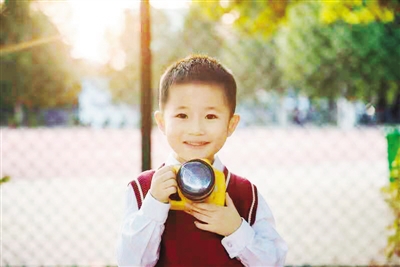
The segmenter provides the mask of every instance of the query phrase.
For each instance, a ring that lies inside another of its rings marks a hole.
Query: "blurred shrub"
[[[396,129],[387,134],[388,146],[388,156],[390,172],[390,182],[387,186],[382,189],[386,201],[392,210],[394,215],[394,223],[388,228],[393,232],[389,235],[386,249],[386,254],[389,260],[395,255],[400,258],[400,132]]]

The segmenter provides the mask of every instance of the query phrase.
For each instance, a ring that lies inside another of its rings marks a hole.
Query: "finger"
[[[169,196],[177,192],[177,191],[176,187],[171,186],[171,187],[166,188],[165,187],[164,192]]]
[[[234,207],[236,209],[232,199],[230,197],[228,193],[226,193],[226,206],[229,207]]]
[[[211,217],[206,214],[200,213],[194,210],[192,210],[190,214],[196,218],[197,219],[205,223],[209,223],[211,221]]]
[[[189,202],[185,202],[185,208],[189,210],[189,209],[193,209],[194,206],[190,203]]]
[[[168,179],[162,182],[163,187],[167,188],[173,186],[173,187],[177,187],[177,183],[175,179]]]
[[[170,171],[167,171],[163,173],[155,178],[156,180],[160,182],[164,182],[164,181],[172,179],[173,179],[174,181],[176,176],[174,172]]]
[[[209,217],[213,215],[212,214],[216,211],[211,210],[198,208],[197,205],[192,205],[191,209],[194,213],[195,212],[209,216]]]
[[[208,224],[203,223],[196,221],[194,222],[196,227],[202,230],[211,232],[212,230],[212,226]]]
[[[174,166],[168,165],[170,166],[164,166],[157,170],[156,173],[157,176],[161,176],[166,173],[168,172],[172,172],[175,176]]]
[[[171,170],[171,166],[164,166],[160,168],[156,171],[155,175],[156,174],[161,175],[166,172]]]
[[[188,212],[190,215],[193,209],[193,204],[192,206],[189,202],[185,202],[184,206],[184,210]]]
[[[217,211],[220,206],[210,203],[193,203],[193,208],[200,211],[202,210],[205,211]]]

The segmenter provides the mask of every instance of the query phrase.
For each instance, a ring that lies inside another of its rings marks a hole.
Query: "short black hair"
[[[205,55],[191,55],[170,65],[161,77],[159,88],[159,105],[162,110],[168,99],[169,92],[169,88],[174,85],[178,85],[192,83],[219,85],[224,91],[228,105],[232,116],[235,112],[236,104],[236,96],[237,86],[234,78],[231,72],[227,69],[216,59]]]

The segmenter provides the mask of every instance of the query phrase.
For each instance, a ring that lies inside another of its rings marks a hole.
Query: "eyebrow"
[[[212,106],[208,106],[210,107],[207,107],[204,109],[209,110],[220,111],[220,108],[218,107]],[[185,110],[189,108],[186,106],[179,106],[175,109],[178,110]]]
[[[207,107],[206,110],[213,110],[218,111],[221,109],[219,107],[215,107],[211,106],[212,107]]]

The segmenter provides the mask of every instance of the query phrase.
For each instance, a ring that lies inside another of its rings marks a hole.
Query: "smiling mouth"
[[[186,141],[185,143],[184,141],[184,144],[194,147],[201,147],[205,145],[209,144],[209,142],[190,142]]]

